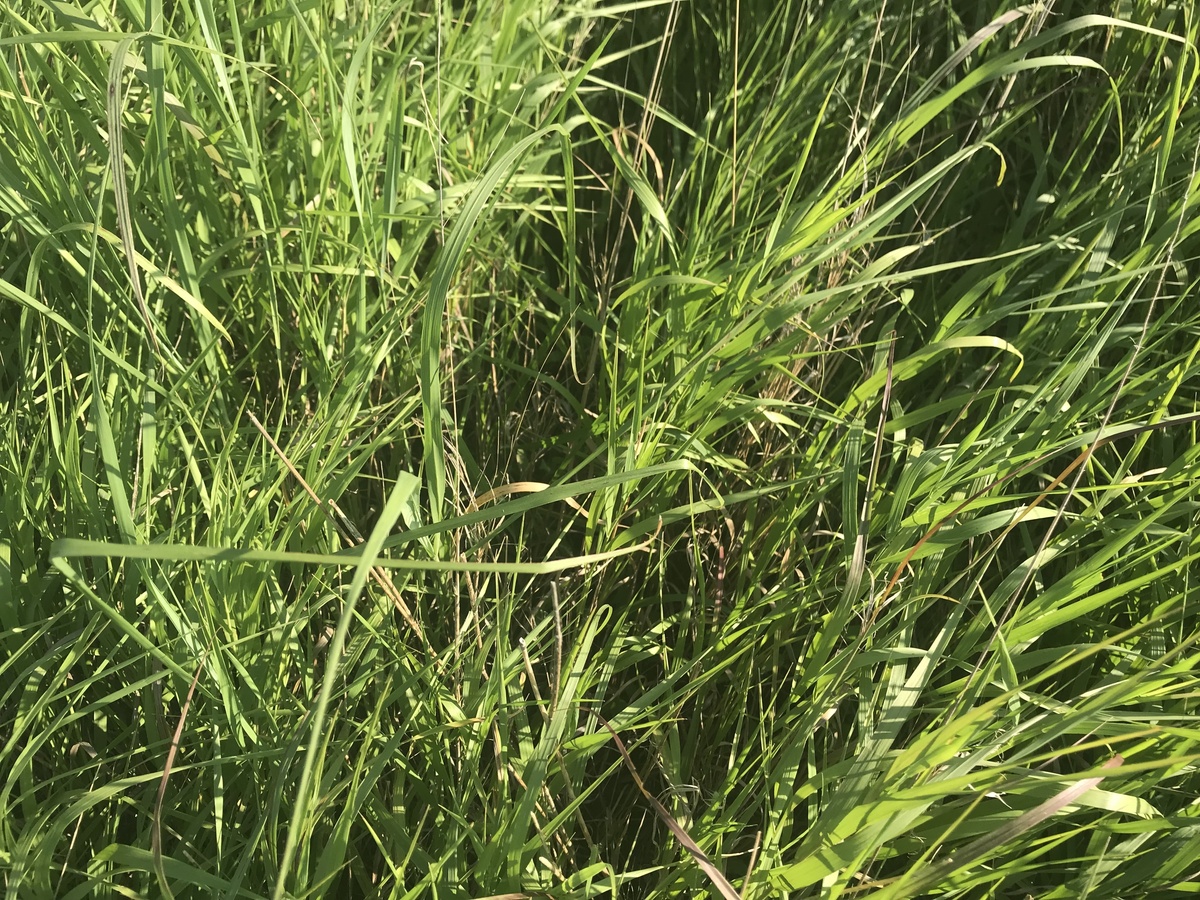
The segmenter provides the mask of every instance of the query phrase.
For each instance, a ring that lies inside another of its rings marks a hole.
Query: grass
[[[712,2],[236,5],[7,0],[0,7],[0,429],[0,865],[6,897],[669,897],[1165,897],[1200,892],[1200,788],[1197,701],[1200,414],[1198,25],[1190,4],[1157,0],[1081,3]]]

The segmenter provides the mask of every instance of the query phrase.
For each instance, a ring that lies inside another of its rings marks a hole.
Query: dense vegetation
[[[1013,897],[1154,897],[1200,892],[1199,589],[1200,125],[1196,13],[1182,0],[1050,3],[848,0],[274,2],[3,0],[0,18],[0,869],[8,897]]]

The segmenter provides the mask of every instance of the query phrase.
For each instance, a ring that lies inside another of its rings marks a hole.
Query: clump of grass
[[[1200,855],[1195,739],[1196,375],[1197,26],[1186,4],[1123,2],[1100,14],[1084,5],[716,3],[226,6],[4,4],[0,19],[1,403],[0,522],[0,864],[9,896],[301,897],[742,896],[1146,896],[1192,889]]]

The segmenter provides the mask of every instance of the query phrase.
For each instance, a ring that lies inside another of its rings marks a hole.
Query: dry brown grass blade
[[[711,860],[656,797],[647,790],[619,735],[604,716],[594,710],[584,709],[599,721],[611,734],[626,766],[643,797],[650,803],[659,817],[679,842],[695,859],[697,863],[720,893],[727,900],[741,900],[740,895]]]
[[[356,528],[342,512],[334,501],[323,501],[299,472],[288,457],[252,412],[247,412],[249,418],[292,475],[333,525],[349,548],[363,543],[363,538]],[[393,603],[432,659],[437,659],[437,653],[426,639],[422,629],[385,569],[373,565],[371,575],[384,593]]]
[[[506,499],[516,494],[536,493],[547,489],[551,486],[545,482],[519,481],[500,486],[487,491],[468,504],[466,512],[473,512],[490,503]],[[564,497],[563,502],[577,512],[588,518],[588,511],[572,497]]]
[[[168,780],[181,741],[181,737],[192,699],[207,658],[207,652],[200,662],[194,675],[182,706],[180,716],[171,742],[156,798],[152,822],[152,844],[151,853],[154,867],[163,895],[170,900],[174,900],[174,896],[169,886],[162,858],[161,825],[161,812]]]

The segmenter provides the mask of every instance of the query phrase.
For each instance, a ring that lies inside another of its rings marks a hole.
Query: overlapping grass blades
[[[0,866],[6,896],[264,897],[787,896],[1157,896],[1194,889],[1200,847],[1196,717],[1197,408],[1197,24],[1189,4],[1147,0],[1109,4],[713,2],[234,5],[39,1],[0,5],[0,794]]]

